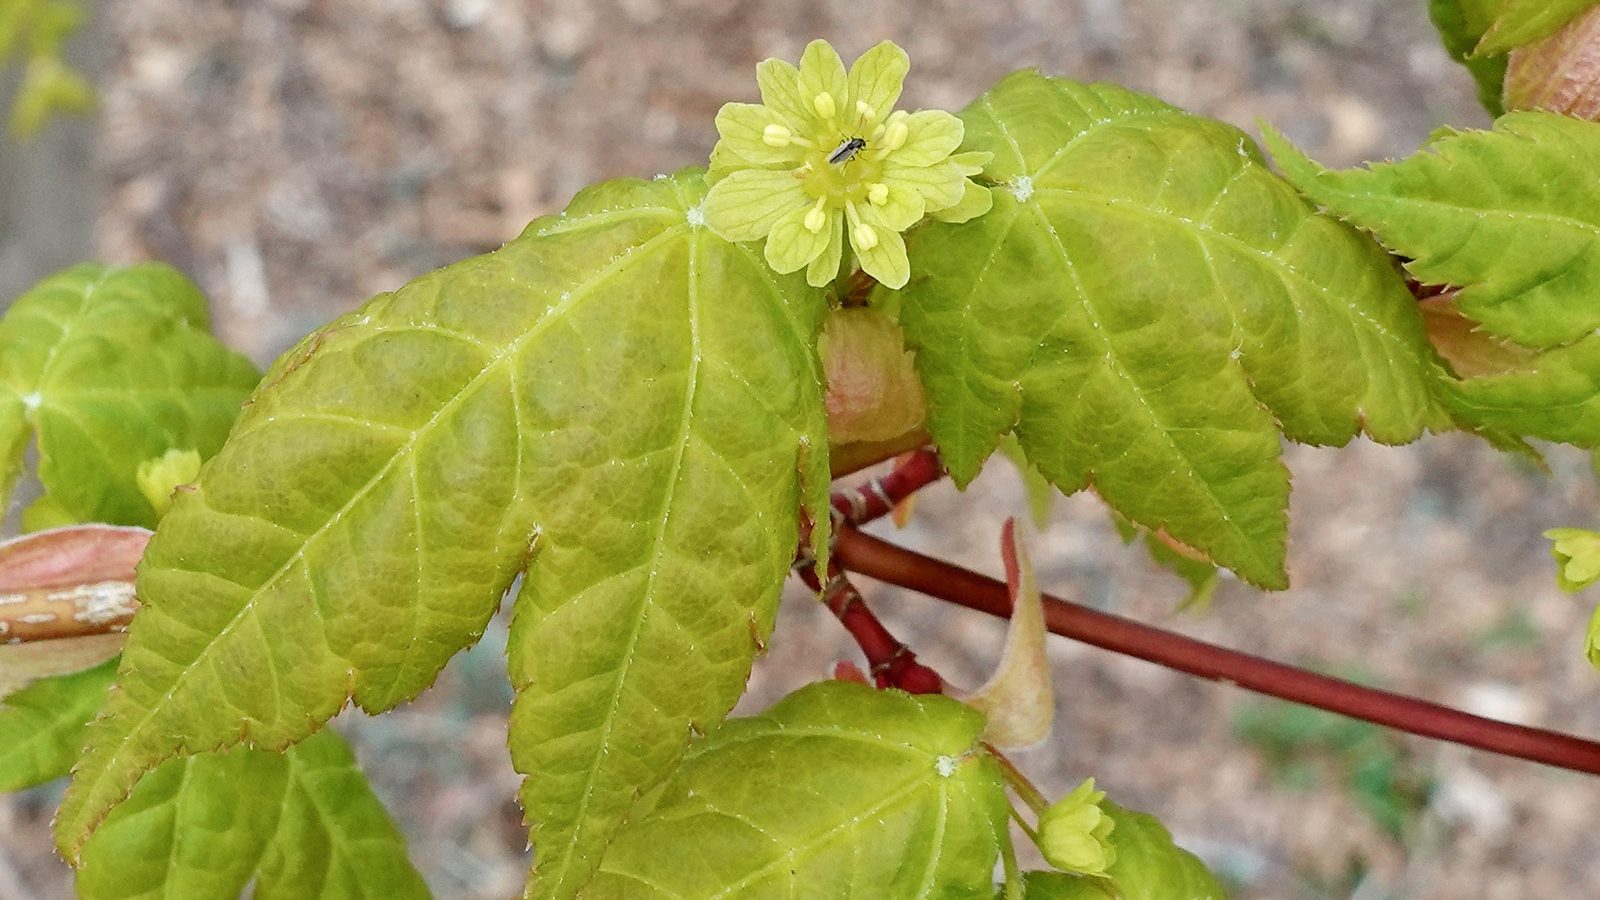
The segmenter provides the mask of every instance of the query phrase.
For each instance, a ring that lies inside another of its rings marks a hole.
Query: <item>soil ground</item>
[[[1082,80],[1112,80],[1249,129],[1264,117],[1329,165],[1407,155],[1439,124],[1483,125],[1469,79],[1438,49],[1421,0],[993,0],[953,2],[662,0],[496,3],[485,0],[265,0],[249,3],[150,0],[100,6],[86,52],[98,72],[105,105],[75,179],[99,200],[92,232],[102,258],[164,258],[192,273],[213,300],[220,334],[264,363],[319,323],[430,268],[495,247],[591,181],[621,175],[649,175],[704,160],[716,135],[710,123],[721,101],[753,97],[753,63],[767,55],[795,58],[811,36],[829,37],[848,58],[884,36],[905,45],[915,62],[906,103],[956,109],[1008,70],[1029,65]],[[1587,605],[1558,592],[1541,529],[1593,521],[1597,496],[1585,457],[1553,451],[1547,475],[1458,435],[1393,450],[1359,442],[1341,450],[1289,448],[1294,481],[1291,591],[1269,595],[1226,583],[1208,615],[1176,614],[1184,586],[1118,541],[1096,499],[1082,495],[1058,502],[1047,527],[1026,536],[1045,589],[1244,650],[1362,678],[1492,715],[1600,736],[1600,680],[1579,649]],[[1329,738],[1322,720],[1299,721],[1242,692],[1061,641],[1054,646],[1061,700],[1054,739],[1017,760],[1054,793],[1091,774],[1120,803],[1154,812],[1248,898],[1586,898],[1600,882],[1600,832],[1591,826],[1600,790],[1596,781],[1440,744],[1358,732]],[[496,627],[419,701],[379,720],[343,720],[440,898],[503,898],[515,894],[528,862],[504,746],[503,628]],[[941,484],[920,499],[912,526],[892,538],[994,573],[1000,521],[1027,510],[1015,476],[1000,462],[963,496]],[[869,585],[887,620],[955,681],[975,685],[998,654],[999,625]],[[70,897],[70,880],[44,837],[59,785],[0,800],[0,900]],[[757,708],[852,654],[840,630],[799,592],[790,592],[770,654],[760,662],[745,709]],[[1278,737],[1241,738],[1244,717],[1266,722]],[[1431,784],[1417,800],[1393,785]]]

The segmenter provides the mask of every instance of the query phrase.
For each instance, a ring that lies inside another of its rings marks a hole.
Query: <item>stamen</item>
[[[909,129],[904,121],[894,121],[888,127],[882,142],[882,152],[886,153],[900,149],[907,141],[909,134]]]
[[[851,226],[850,232],[852,241],[860,251],[869,251],[878,245],[879,241],[875,231],[871,226],[862,221],[854,202],[846,200],[846,214]]]
[[[837,112],[836,103],[830,92],[824,91],[817,94],[813,99],[813,106],[820,117],[827,120],[831,120]]]
[[[880,183],[873,183],[868,186],[867,197],[872,204],[881,206],[887,201],[889,192],[886,184]]]
[[[806,228],[813,233],[820,233],[827,222],[827,218],[824,208],[827,199],[825,195],[817,198],[815,206],[807,214],[803,223]]]
[[[870,122],[876,119],[876,113],[874,109],[864,101],[858,100],[856,103],[856,111],[858,116],[857,123],[857,131],[862,130],[866,123]]]
[[[786,147],[791,143],[792,133],[787,127],[777,124],[769,124],[764,127],[762,138],[763,142],[769,146],[777,148]]]

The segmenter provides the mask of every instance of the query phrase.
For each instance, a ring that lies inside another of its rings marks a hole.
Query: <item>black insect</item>
[[[858,137],[853,137],[846,140],[827,157],[828,164],[840,164],[848,161],[858,152],[866,147],[865,139]]]

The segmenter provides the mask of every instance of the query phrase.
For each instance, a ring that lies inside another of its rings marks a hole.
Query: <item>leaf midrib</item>
[[[655,585],[664,554],[665,536],[673,511],[673,503],[680,482],[698,388],[698,374],[703,354],[701,343],[698,282],[698,237],[692,234],[688,242],[689,250],[687,289],[688,324],[691,350],[675,453],[659,513],[657,529],[652,539],[651,564],[640,598],[640,608],[624,646],[621,666],[615,680],[599,740],[593,744],[593,758],[583,784],[573,828],[559,854],[559,869],[554,873],[552,885],[559,888],[564,885],[587,821],[586,815],[602,760],[616,721],[623,686],[627,681],[643,626],[653,607]]]

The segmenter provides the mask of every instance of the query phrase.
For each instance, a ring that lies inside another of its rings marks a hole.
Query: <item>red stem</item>
[[[871,610],[837,564],[830,564],[828,585],[819,583],[814,567],[805,565],[798,568],[801,579],[814,591],[850,634],[861,650],[869,666],[868,674],[879,688],[893,687],[912,693],[940,693],[943,689],[943,680],[935,671],[919,662],[908,646],[893,636]]]
[[[1253,691],[1421,735],[1585,773],[1600,774],[1600,743],[1553,731],[1515,725],[1473,715],[1449,707],[1337,679],[1185,637],[1046,595],[1044,599],[1047,627],[1054,633],[1204,678],[1233,684]],[[1004,583],[877,539],[849,528],[839,529],[834,557],[845,569],[998,617],[1007,618],[1012,607]]]
[[[937,452],[928,447],[922,447],[905,456],[888,475],[870,481],[858,487],[834,492],[830,498],[837,526],[842,516],[843,523],[856,526],[875,520],[890,513],[894,507],[921,488],[943,477],[944,469]]]
[[[913,693],[940,693],[944,681],[934,670],[918,662],[913,651],[882,624],[836,562],[829,562],[827,586],[819,581],[811,554],[801,553],[794,569],[852,636],[869,664],[869,674],[879,687],[894,687]],[[857,487],[835,491],[830,498],[835,530],[880,518],[921,487],[943,476],[943,468],[936,452],[925,447],[910,453],[887,475]],[[809,543],[809,534],[802,539],[803,548]]]

